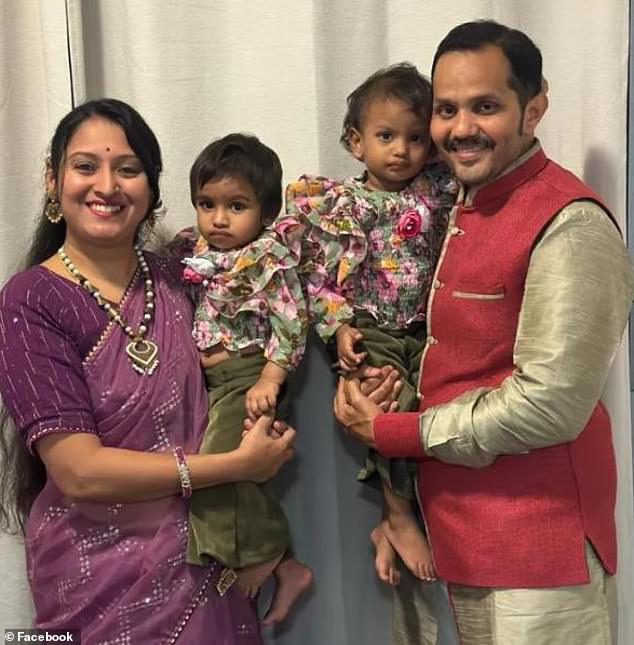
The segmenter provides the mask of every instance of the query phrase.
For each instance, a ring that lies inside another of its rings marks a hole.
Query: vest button
[[[437,290],[441,288],[443,285],[443,284],[440,280],[436,279],[433,283],[433,289]]]
[[[462,232],[460,228],[456,226],[454,226],[450,229],[450,233],[452,236],[456,236],[458,235]]]
[[[432,336],[428,336],[426,341],[428,345],[433,345],[438,343],[438,340],[436,339]]]

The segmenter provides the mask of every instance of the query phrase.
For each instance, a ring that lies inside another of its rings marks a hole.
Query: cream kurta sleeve
[[[579,200],[561,211],[546,230],[531,255],[514,349],[515,371],[497,389],[480,389],[468,392],[447,404],[431,408],[420,416],[420,436],[425,453],[446,462],[474,467],[486,466],[503,454],[515,454],[574,440],[583,429],[600,397],[610,368],[624,331],[634,292],[634,275],[630,258],[615,225],[596,203]]]

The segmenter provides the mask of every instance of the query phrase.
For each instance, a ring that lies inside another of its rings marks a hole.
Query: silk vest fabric
[[[527,588],[573,585],[589,581],[583,542],[589,538],[609,574],[616,569],[616,534],[614,516],[616,473],[609,417],[601,402],[596,405],[589,421],[575,441],[518,455],[500,456],[487,468],[475,469],[424,459],[419,468],[420,498],[439,574],[446,581],[475,586]],[[478,191],[471,207],[457,205],[438,268],[428,311],[429,336],[421,380],[422,410],[451,401],[463,393],[480,387],[497,387],[514,371],[513,351],[530,255],[541,233],[561,209],[575,200],[601,200],[579,179],[550,160],[539,150],[518,168]]]

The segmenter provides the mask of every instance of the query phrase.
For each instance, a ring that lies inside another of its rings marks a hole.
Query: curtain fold
[[[2,281],[20,267],[35,220],[41,212],[43,196],[43,174],[49,138],[55,125],[71,106],[70,94],[71,84],[68,66],[65,0],[38,0],[30,2],[0,2],[0,134],[2,141],[0,148],[0,277]],[[23,541],[15,536],[0,535],[0,569],[3,573],[3,583],[0,595],[0,629],[30,626],[32,605],[26,580]]]
[[[434,48],[451,27],[466,20],[490,17],[528,32],[542,50],[551,106],[538,132],[547,154],[581,176],[603,195],[625,232],[628,1],[621,0],[598,3],[587,0],[536,0],[530,4],[497,0],[457,0],[451,4],[398,0],[234,1],[158,0],[152,4],[119,0],[37,0],[25,2],[0,2],[0,213],[0,278],[7,278],[19,264],[42,199],[42,173],[47,143],[59,118],[76,102],[109,95],[132,103],[154,129],[162,145],[165,168],[162,189],[167,215],[163,223],[171,232],[193,223],[194,213],[189,200],[188,171],[196,155],[210,141],[231,131],[253,132],[280,154],[287,182],[306,172],[336,176],[353,175],[362,169],[338,143],[347,95],[375,69],[407,59],[429,74]],[[316,585],[289,623],[266,635],[274,645],[384,645],[390,642],[390,596],[375,580],[368,534],[380,516],[379,496],[355,483],[355,474],[363,452],[339,433],[331,413],[334,386],[325,353],[314,338],[297,378],[296,423],[298,430],[298,459],[276,482],[289,516],[296,554],[315,569]],[[623,343],[604,395],[613,419],[620,479],[617,515],[620,541],[620,645],[634,643],[634,616],[627,610],[634,596],[632,454],[627,342]],[[26,625],[31,609],[26,591],[20,544],[3,537],[0,542],[0,566],[9,575],[0,597],[0,628]],[[453,644],[448,621],[443,617],[441,645]]]

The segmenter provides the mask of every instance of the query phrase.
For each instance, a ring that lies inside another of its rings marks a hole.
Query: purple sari
[[[207,400],[197,354],[191,339],[192,312],[179,280],[180,269],[172,261],[149,256],[156,294],[156,313],[148,336],[158,344],[160,365],[151,376],[142,376],[133,370],[125,349],[128,340],[119,326],[111,324],[86,291],[39,266],[17,276],[4,288],[0,302],[0,356],[6,368],[0,382],[3,399],[30,446],[42,435],[61,431],[95,432],[105,446],[168,453],[178,444],[188,453],[196,453],[206,424]],[[26,540],[28,572],[36,609],[36,626],[43,628],[81,628],[83,643],[142,645],[169,643],[228,645],[260,645],[262,641],[255,609],[233,586],[221,597],[215,589],[222,566],[196,567],[185,562],[188,505],[179,495],[153,501],[121,504],[77,503],[64,498],[50,478],[34,505],[28,521]],[[144,299],[141,281],[137,276],[124,298],[123,315],[135,328],[139,325]],[[76,351],[83,374],[73,374],[74,359],[66,354]]]

